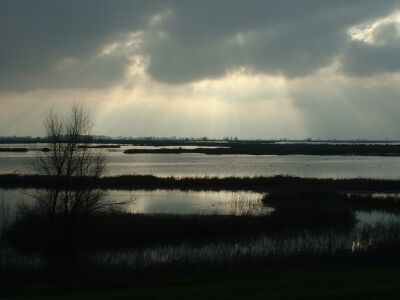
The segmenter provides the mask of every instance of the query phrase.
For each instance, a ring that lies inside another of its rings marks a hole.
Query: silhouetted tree
[[[74,103],[68,115],[63,116],[58,112],[52,109],[49,113],[44,123],[49,142],[49,151],[44,152],[38,151],[35,163],[35,168],[40,174],[58,178],[60,183],[73,176],[82,176],[99,177],[104,173],[105,167],[105,157],[100,149],[94,149],[87,146],[91,138],[90,136],[93,125],[92,119],[88,111],[82,106]],[[39,205],[50,215],[55,214],[61,211],[78,210],[88,213],[98,208],[100,202],[94,201],[84,202],[90,199],[60,199],[59,195],[55,193],[51,200],[47,199]]]
[[[35,168],[40,174],[54,178],[55,182],[54,188],[35,193],[36,203],[34,209],[35,213],[46,216],[49,221],[49,232],[52,236],[53,246],[64,251],[72,251],[77,242],[77,234],[82,230],[88,216],[94,212],[114,204],[106,199],[103,191],[87,189],[83,186],[71,188],[66,184],[71,177],[81,176],[99,178],[105,171],[105,157],[100,149],[94,149],[89,147],[93,122],[91,115],[82,105],[74,104],[68,114],[64,115],[52,109],[45,120],[44,124],[49,141],[48,152],[38,151],[35,162]],[[60,246],[60,236],[63,240]]]

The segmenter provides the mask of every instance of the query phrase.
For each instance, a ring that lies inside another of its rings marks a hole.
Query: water
[[[106,197],[112,201],[119,202],[129,202],[124,208],[128,211],[136,213],[149,213],[194,214],[239,214],[243,213],[260,214],[269,214],[274,209],[262,206],[261,202],[262,194],[250,192],[233,192],[223,191],[213,192],[209,191],[195,192],[186,192],[178,190],[166,190],[146,191],[142,190],[136,191],[124,191],[110,190],[106,192]],[[32,204],[34,200],[32,196],[36,193],[34,189],[0,189],[0,198],[14,215],[20,203],[28,204]]]
[[[142,213],[156,213],[189,214],[230,214],[249,213],[258,214],[271,212],[273,208],[264,208],[261,203],[262,194],[256,193],[219,191],[215,192],[204,191],[200,192],[187,192],[176,190],[157,190],[155,191],[108,191],[107,195],[112,199],[130,200],[132,201],[127,207],[127,211]],[[240,206],[240,202],[245,205]]]
[[[360,177],[367,178],[400,179],[400,157],[354,156],[309,156],[301,155],[285,156],[263,155],[259,156],[243,155],[216,155],[194,154],[123,154],[120,148],[107,151],[107,175],[141,174],[161,176],[258,176],[289,175],[305,177],[334,178],[349,178]],[[11,173],[24,174],[35,173],[32,166],[34,155],[34,151],[24,153],[0,153],[0,174]]]

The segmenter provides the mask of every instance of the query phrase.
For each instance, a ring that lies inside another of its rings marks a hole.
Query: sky
[[[51,108],[66,112],[73,103],[83,103],[91,113],[95,122],[94,133],[113,136],[226,137],[275,139],[279,138],[368,139],[400,139],[400,1],[390,0],[217,0],[35,0],[0,0],[0,135],[44,135],[43,120]]]

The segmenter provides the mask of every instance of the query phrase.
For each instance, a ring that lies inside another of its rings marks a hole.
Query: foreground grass
[[[128,299],[258,299],[388,299],[396,299],[400,293],[400,265],[394,265],[340,266],[300,267],[281,270],[272,270],[256,274],[247,274],[243,276],[220,276],[212,278],[202,278],[159,281],[155,282],[147,281],[137,281],[127,286],[98,288],[94,289],[56,290],[37,289],[2,292],[4,299]]]

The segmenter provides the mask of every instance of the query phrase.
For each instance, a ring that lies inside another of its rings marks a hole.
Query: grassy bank
[[[28,149],[27,148],[19,147],[2,147],[4,148],[0,148],[0,152],[28,152]]]
[[[0,187],[5,188],[52,188],[56,186],[65,186],[71,189],[168,189],[195,190],[225,190],[236,191],[241,190],[265,192],[276,189],[299,188],[310,188],[321,187],[334,190],[355,191],[400,191],[400,180],[372,179],[363,178],[343,179],[306,178],[280,175],[268,177],[259,176],[249,177],[160,177],[149,175],[133,175],[107,176],[99,178],[89,177],[72,177],[58,178],[49,176],[31,175],[1,174],[0,177]]]
[[[282,189],[274,190],[263,197],[262,202],[266,205],[273,206],[278,210],[283,209],[286,211],[290,210],[294,212],[302,211],[305,215],[311,212],[323,212],[327,210],[333,213],[338,209],[349,208],[356,210],[373,211],[382,211],[398,213],[400,209],[400,196],[396,195],[374,194],[370,192],[347,192],[334,190],[332,186],[326,185],[304,185],[302,186],[295,186],[288,189]]]

